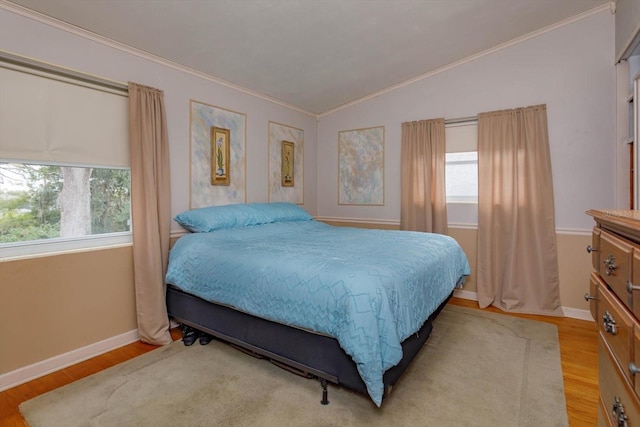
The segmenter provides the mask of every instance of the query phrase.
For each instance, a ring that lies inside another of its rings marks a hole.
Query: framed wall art
[[[211,129],[211,185],[230,185],[230,133],[229,129],[225,129],[212,126]]]
[[[339,166],[338,181],[338,205],[384,205],[384,141],[385,137],[384,126],[370,128],[340,131],[338,137],[339,152],[338,157]]]
[[[284,187],[295,187],[295,176],[294,172],[295,164],[295,143],[287,141],[282,141],[282,149],[281,160],[282,164],[281,179],[281,185]]]

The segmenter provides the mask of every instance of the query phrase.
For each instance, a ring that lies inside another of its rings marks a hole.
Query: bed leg
[[[328,384],[326,379],[321,378],[320,381],[321,385],[323,389],[322,395],[322,399],[320,403],[323,405],[329,405],[328,396],[327,384]]]

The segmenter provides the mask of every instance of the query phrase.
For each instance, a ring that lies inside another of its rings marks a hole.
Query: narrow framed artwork
[[[297,204],[304,204],[304,130],[269,120],[268,135],[268,187],[269,191],[268,202],[287,202]],[[291,168],[287,169],[287,156]],[[284,177],[289,175],[290,179]]]
[[[211,185],[230,185],[230,130],[212,126],[211,129]]]
[[[295,173],[294,168],[295,163],[294,159],[295,153],[295,146],[293,142],[286,141],[282,141],[282,147],[281,160],[282,164],[281,177],[281,185],[284,187],[293,187],[295,183],[294,180]]]

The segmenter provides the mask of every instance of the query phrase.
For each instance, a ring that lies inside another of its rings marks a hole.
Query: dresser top
[[[586,214],[596,217],[596,216],[611,217],[622,219],[627,219],[640,221],[640,210],[597,210],[593,209],[586,212],[588,213]]]
[[[602,228],[610,230],[626,236],[637,242],[640,242],[640,210],[588,210],[585,214],[592,216],[598,225]]]

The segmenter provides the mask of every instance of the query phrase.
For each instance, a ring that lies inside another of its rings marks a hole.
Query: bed
[[[169,315],[177,321],[208,333],[300,373],[319,378],[323,388],[323,403],[327,403],[327,381],[368,393],[377,407],[428,338],[434,319],[457,287],[461,287],[470,271],[466,256],[454,239],[438,234],[332,226],[315,220],[299,206],[288,203],[254,203],[193,209],[176,216],[175,220],[191,232],[177,240],[170,252],[167,276],[167,306]]]

